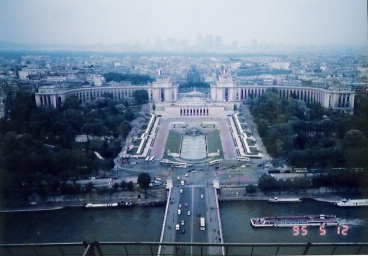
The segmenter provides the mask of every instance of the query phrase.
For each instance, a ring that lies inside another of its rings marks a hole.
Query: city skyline
[[[22,44],[89,45],[138,44],[155,46],[163,42],[170,42],[182,46],[198,46],[198,35],[202,34],[203,46],[208,47],[207,37],[212,37],[211,46],[228,46],[247,45],[255,47],[263,44],[301,46],[305,45],[328,46],[365,46],[367,42],[367,19],[366,14],[367,4],[364,0],[350,1],[341,0],[335,1],[322,1],[318,0],[298,1],[283,0],[273,1],[266,0],[258,1],[241,1],[235,0],[223,2],[219,1],[168,1],[164,0],[150,1],[132,1],[128,0],[120,1],[58,1],[25,1],[21,0],[11,1],[5,0],[0,3],[0,42],[5,42]]]

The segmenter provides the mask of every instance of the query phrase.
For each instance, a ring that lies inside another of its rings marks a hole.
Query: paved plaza
[[[236,159],[237,155],[235,150],[234,145],[226,120],[217,118],[216,119],[204,117],[183,117],[178,119],[174,118],[162,119],[160,123],[159,129],[151,153],[151,155],[158,159],[163,159],[164,155],[165,146],[167,141],[169,130],[172,129],[172,123],[178,122],[182,122],[186,123],[190,127],[201,127],[202,122],[215,122],[218,124],[218,128],[220,132],[221,143],[222,147],[222,155],[224,159]],[[205,131],[208,128],[204,128]]]

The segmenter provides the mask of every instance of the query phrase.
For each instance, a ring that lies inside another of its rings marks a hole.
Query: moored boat
[[[139,206],[145,207],[156,206],[166,206],[167,201],[165,200],[161,200],[157,201],[150,201],[144,202],[139,204]]]
[[[83,208],[91,209],[92,208],[122,208],[129,207],[133,206],[133,203],[129,202],[120,201],[122,202],[114,203],[88,203],[83,205]]]
[[[353,200],[347,199],[342,199],[342,200],[334,204],[337,206],[342,207],[355,207],[368,206],[368,199],[357,199]]]
[[[96,203],[97,204],[93,203],[88,203],[83,205],[83,208],[111,208],[118,207],[118,203],[104,203],[100,204]]]
[[[298,203],[302,202],[302,199],[298,198],[280,198],[274,197],[269,199],[268,198],[268,202],[273,203]]]
[[[276,216],[272,217],[252,218],[251,223],[253,227],[283,227],[306,226],[338,226],[339,223],[335,215],[326,215],[320,214],[322,215],[317,215],[295,216]]]
[[[133,205],[133,203],[131,202],[120,201],[118,204],[118,207],[123,207],[121,208],[128,207],[132,207]]]

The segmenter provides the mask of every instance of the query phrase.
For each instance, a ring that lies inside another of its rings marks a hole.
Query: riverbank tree
[[[147,187],[148,188],[151,181],[151,177],[147,172],[143,172],[138,175],[137,184],[138,184],[140,188],[144,189],[146,191]]]
[[[249,108],[268,153],[273,157],[278,158],[285,158],[286,162],[289,166],[321,169],[342,168],[349,168],[356,167],[368,169],[368,162],[364,159],[368,152],[368,96],[362,93],[357,94],[354,115],[346,115],[333,110],[325,109],[317,102],[307,104],[301,100],[291,98],[289,99],[281,99],[275,89],[270,89],[253,101]]]
[[[368,184],[368,176],[366,172],[362,170],[342,169],[330,171],[326,173],[316,173],[311,177],[307,177],[305,174],[298,177],[282,179],[278,179],[277,174],[273,176],[271,175],[265,174],[261,176],[258,182],[258,187],[263,193],[276,192],[280,192],[297,193],[302,192],[306,193],[310,189],[314,189],[327,188],[332,191],[341,192],[356,192],[367,193],[366,184]]]
[[[131,130],[130,122],[141,114],[126,102],[111,99],[107,96],[83,104],[75,97],[68,98],[61,108],[37,108],[35,102],[34,95],[25,93],[18,93],[14,100],[7,107],[10,111],[10,118],[0,120],[0,152],[1,156],[0,163],[0,180],[8,181],[1,186],[3,194],[7,197],[21,194],[23,199],[33,192],[38,190],[42,195],[52,194],[54,189],[51,183],[59,180],[59,190],[62,182],[70,182],[91,176],[99,176],[99,171],[108,171],[112,168],[113,158],[117,156],[120,151],[123,142]],[[89,135],[86,141],[76,142],[76,136],[82,134]],[[97,158],[96,151],[103,160]]]

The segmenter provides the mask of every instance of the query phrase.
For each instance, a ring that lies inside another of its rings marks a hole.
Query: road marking
[[[193,187],[191,188],[198,187],[205,187],[205,185],[186,185],[186,187]]]
[[[191,222],[191,243],[193,243],[193,235],[194,231],[193,226],[193,219],[195,218],[191,217],[193,216],[194,198],[194,187],[192,187],[192,193],[191,208],[191,215],[190,214]],[[193,255],[193,246],[191,246],[191,255]]]

